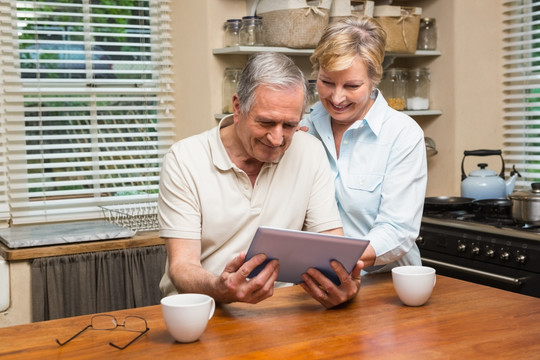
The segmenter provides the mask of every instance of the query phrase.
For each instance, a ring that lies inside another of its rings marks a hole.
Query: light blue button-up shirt
[[[331,129],[330,116],[321,103],[316,103],[302,121],[301,125],[309,128],[308,132],[323,141],[335,180],[336,197],[346,236],[357,237],[370,240],[377,257],[374,265],[421,265],[420,254],[415,242],[419,233],[427,180],[427,164],[423,131],[417,123],[407,115],[390,108],[381,94],[375,89],[376,100],[364,119],[360,119],[350,126],[344,134],[342,139],[339,158],[337,157],[333,134]]]

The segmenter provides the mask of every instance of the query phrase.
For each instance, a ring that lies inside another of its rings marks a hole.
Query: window
[[[505,68],[504,77],[505,104],[504,108],[505,144],[504,142],[505,159],[514,164],[523,177],[518,179],[516,186],[530,189],[530,182],[540,182],[540,1],[536,0],[505,1],[504,24],[504,64]]]
[[[18,1],[0,0],[1,71],[0,138],[0,217],[9,219],[15,224],[97,218],[102,216],[100,206],[116,204],[132,204],[155,201],[157,197],[161,159],[173,141],[170,57],[169,0],[142,1],[134,0],[36,0]]]

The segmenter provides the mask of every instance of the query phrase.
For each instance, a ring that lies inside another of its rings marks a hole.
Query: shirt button
[[[343,144],[346,145],[348,144],[348,141],[344,141]]]

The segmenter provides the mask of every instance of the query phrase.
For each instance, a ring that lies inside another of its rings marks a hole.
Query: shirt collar
[[[214,165],[221,170],[229,170],[235,166],[233,162],[231,161],[225,148],[222,141],[220,134],[220,129],[229,126],[233,125],[233,116],[232,114],[222,118],[217,127],[211,130],[209,138],[209,146]]]
[[[377,137],[381,131],[383,119],[385,118],[388,106],[386,101],[378,89],[373,89],[373,96],[375,96],[375,101],[369,110],[364,119],[360,119],[351,125],[349,129],[358,129],[366,124]],[[315,127],[318,129],[319,133],[331,133],[330,116],[320,101],[313,106],[311,119]],[[314,114],[318,114],[315,117]]]
[[[374,89],[373,94],[375,97],[375,101],[374,103],[366,115],[364,120],[374,134],[377,136],[380,134],[382,126],[383,119],[385,118],[388,106],[386,101],[378,89]]]

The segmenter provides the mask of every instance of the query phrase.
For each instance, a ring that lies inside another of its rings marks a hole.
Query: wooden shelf
[[[216,49],[213,50],[213,54],[218,55],[247,55],[252,54],[258,52],[278,52],[283,53],[287,55],[302,56],[309,56],[313,53],[314,49],[295,49],[283,47],[276,47],[254,46],[237,46],[233,47],[228,47]]]
[[[442,115],[442,111],[440,110],[414,110],[416,111],[410,110],[406,110],[402,112],[410,116],[437,116]],[[224,117],[231,114],[215,114],[214,116],[217,121],[219,121]]]
[[[278,52],[293,56],[309,56],[314,53],[314,49],[295,49],[283,47],[252,46],[237,46],[233,47],[229,47],[213,49],[213,54],[218,55],[247,55],[259,52],[271,51]],[[386,53],[386,56],[395,58],[397,57],[401,58],[431,56],[440,56],[441,52],[437,50],[419,50],[414,53],[409,54],[399,53]]]
[[[442,111],[440,110],[406,110],[402,112],[410,116],[431,116],[436,115],[434,116],[442,115]]]

